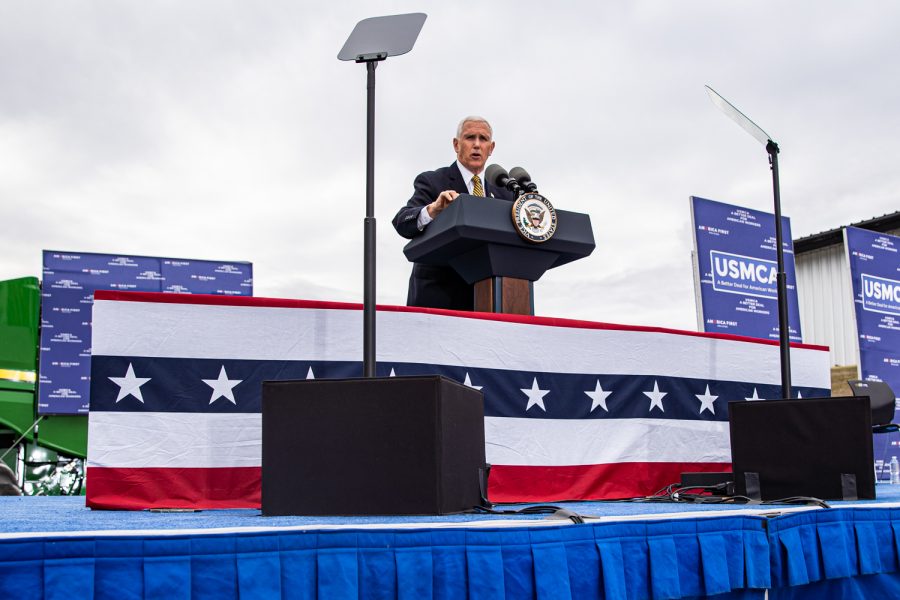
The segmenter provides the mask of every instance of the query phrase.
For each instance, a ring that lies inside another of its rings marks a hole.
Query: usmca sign
[[[864,310],[895,315],[900,315],[900,282],[885,278],[860,273],[862,290],[862,306]]]
[[[777,299],[777,262],[713,250],[710,255],[713,289],[717,291],[773,299]]]

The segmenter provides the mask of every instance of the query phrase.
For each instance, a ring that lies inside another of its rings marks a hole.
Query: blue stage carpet
[[[684,598],[713,595],[719,598],[762,598],[767,588],[771,598],[851,598],[900,597],[900,486],[878,485],[879,501],[864,503],[833,502],[831,509],[798,509],[784,506],[751,507],[665,503],[637,504],[590,502],[559,504],[588,518],[585,524],[527,516],[458,515],[443,517],[262,517],[257,509],[172,513],[90,511],[79,497],[0,498],[0,598],[465,598]]]

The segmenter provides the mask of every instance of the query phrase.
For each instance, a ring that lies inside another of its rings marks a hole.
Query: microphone
[[[522,194],[523,190],[516,179],[510,177],[509,173],[501,166],[496,164],[493,164],[488,166],[485,172],[486,178],[488,182],[500,188],[504,188],[512,192],[517,196]]]
[[[535,183],[531,179],[531,177],[525,169],[520,167],[514,167],[509,171],[509,176],[517,181],[521,188],[526,191],[532,193],[538,193],[538,189]]]

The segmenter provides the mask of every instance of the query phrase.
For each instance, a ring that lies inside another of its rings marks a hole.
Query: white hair
[[[492,128],[489,122],[483,117],[474,115],[471,115],[464,118],[460,121],[458,125],[456,137],[459,138],[462,134],[463,127],[466,123],[471,122],[483,123],[486,125],[492,136]]]

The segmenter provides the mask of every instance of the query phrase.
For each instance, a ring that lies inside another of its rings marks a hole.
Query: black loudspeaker
[[[872,413],[873,426],[876,433],[896,431],[897,427],[892,422],[895,416],[896,404],[896,396],[887,382],[876,381],[850,380],[848,384],[855,396],[869,396]]]
[[[819,398],[733,402],[728,403],[733,468],[737,494],[764,500],[773,500],[798,496],[840,500],[875,499],[875,491],[870,401],[864,397]]]
[[[463,512],[481,504],[480,476],[485,466],[484,412],[482,392],[439,376],[329,380],[264,381],[262,392],[262,514],[269,515],[437,515]]]

